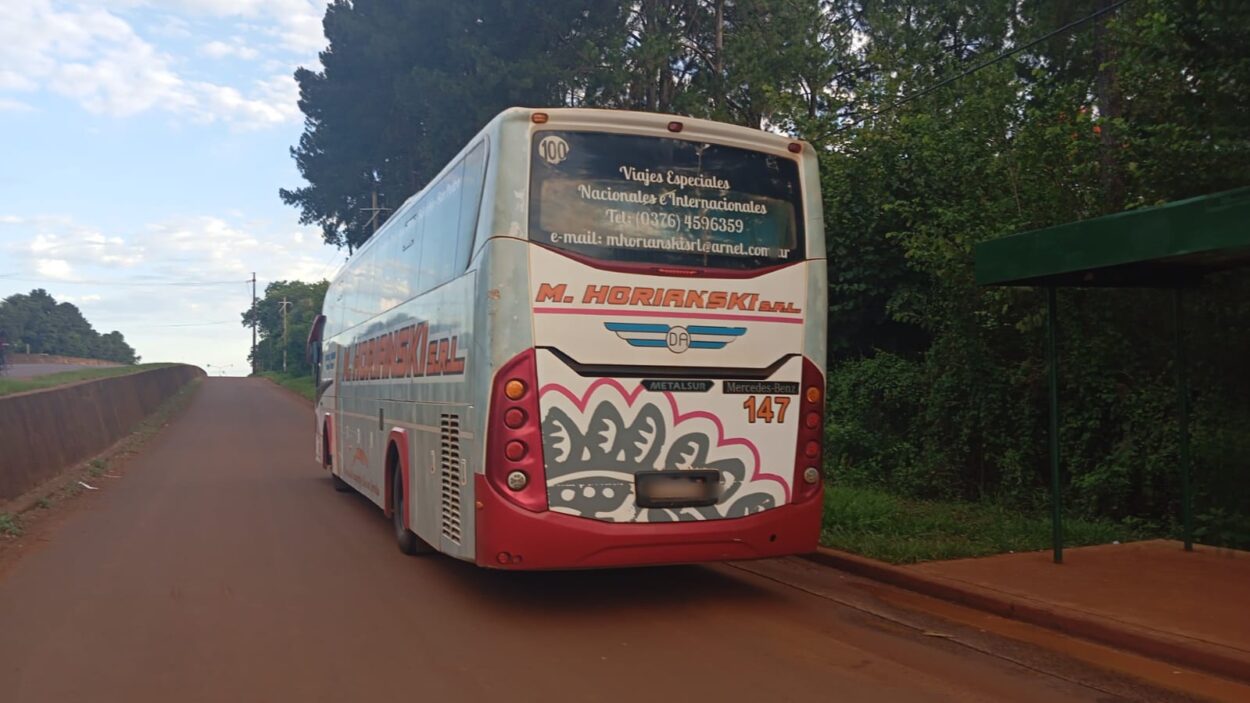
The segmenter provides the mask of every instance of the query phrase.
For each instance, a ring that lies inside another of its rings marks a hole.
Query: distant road
[[[54,364],[35,363],[31,364],[7,364],[2,377],[11,378],[31,378],[46,375],[91,368],[100,368],[96,366],[69,364]]]
[[[1091,673],[1031,656],[995,639],[974,648],[853,606],[865,597],[864,584],[793,559],[751,564],[749,572],[731,565],[555,573],[497,573],[438,556],[412,558],[397,552],[388,519],[358,495],[335,493],[327,476],[311,459],[311,407],[263,379],[208,378],[188,408],[128,463],[121,478],[100,477],[100,487],[0,575],[0,698],[6,703],[224,701],[630,701],[903,701],[1120,701],[1093,686]],[[796,587],[786,582],[786,568],[819,580],[819,587]],[[1159,701],[1151,691],[1128,698]]]

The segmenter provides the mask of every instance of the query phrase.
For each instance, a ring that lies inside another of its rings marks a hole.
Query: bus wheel
[[[336,474],[331,474],[333,485],[336,491],[343,492],[347,492],[352,490],[351,486]]]
[[[426,554],[434,551],[432,547],[404,525],[404,516],[406,508],[401,476],[399,471],[395,471],[393,475],[392,489],[393,503],[392,519],[398,547],[402,553],[410,555]]]

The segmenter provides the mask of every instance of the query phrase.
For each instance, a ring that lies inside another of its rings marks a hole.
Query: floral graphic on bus
[[[550,510],[612,522],[664,522],[741,517],[783,504],[789,500],[789,485],[779,476],[761,471],[759,450],[748,438],[725,437],[721,421],[709,411],[680,412],[676,396],[670,392],[644,394],[641,384],[629,391],[614,379],[598,379],[580,395],[557,383],[542,387],[544,454]],[[635,501],[635,475],[641,471],[681,471],[694,469],[719,471],[721,479],[720,496],[715,505],[695,507],[640,508]]]

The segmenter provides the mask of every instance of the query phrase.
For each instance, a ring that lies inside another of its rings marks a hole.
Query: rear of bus
[[[757,558],[813,551],[820,531],[826,301],[824,248],[816,158],[811,146],[764,132],[701,120],[628,112],[562,109],[514,114],[500,141],[526,145],[525,173],[508,192],[523,230],[528,321],[533,341],[499,366],[488,394],[484,471],[476,477],[476,561],[483,566],[526,569],[595,567]]]

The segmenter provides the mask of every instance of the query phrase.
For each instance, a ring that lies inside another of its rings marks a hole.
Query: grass
[[[23,379],[0,377],[0,396],[34,390],[50,388],[80,381],[127,375],[173,365],[168,363],[145,364],[85,369]]]
[[[14,537],[21,536],[22,530],[19,517],[9,513],[0,513],[0,535],[6,535]]]
[[[315,387],[311,375],[295,375],[278,372],[262,372],[258,375],[293,391],[297,393],[311,401],[315,400]]]
[[[990,503],[922,501],[906,499],[875,489],[829,485],[826,489],[821,543],[826,546],[897,564],[1047,549],[1051,547],[1051,524],[1049,515],[1028,514]],[[1136,538],[1131,528],[1108,522],[1095,522],[1067,517],[1064,522],[1065,544],[1069,546],[1109,543],[1116,540],[1125,541]]]

